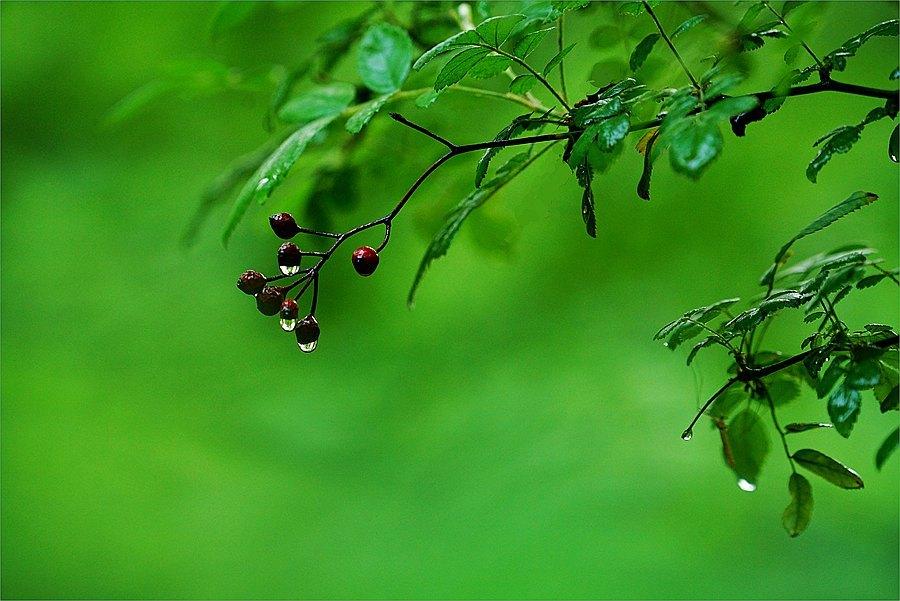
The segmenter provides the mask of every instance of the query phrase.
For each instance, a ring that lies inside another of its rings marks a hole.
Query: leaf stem
[[[539,73],[524,60],[510,53],[498,48],[486,46],[492,50],[520,65],[533,76],[560,102],[567,112],[572,111],[568,103],[563,97],[549,82],[546,78]]]
[[[775,427],[780,437],[784,451],[790,465],[792,472],[796,474],[796,467],[789,448],[785,433],[778,420],[774,403],[766,386],[761,381],[758,384],[760,390],[765,397],[769,406],[772,420]]]
[[[669,37],[650,4],[647,0],[642,0],[646,11],[652,18],[661,36],[667,44],[673,54],[676,58],[695,89],[702,94],[702,89],[698,82],[688,67],[680,54]]]
[[[558,52],[562,53],[564,46],[564,14],[560,14],[557,20],[557,38]],[[560,89],[562,97],[568,103],[567,87],[566,86],[564,60],[563,58],[559,63],[560,85]]]
[[[762,4],[772,13],[787,30],[789,33],[794,34],[793,30],[788,24],[782,14],[774,9],[767,0],[763,0]],[[797,39],[806,52],[815,62],[819,68],[823,68],[825,66],[814,51],[808,46],[806,42],[798,37]]]

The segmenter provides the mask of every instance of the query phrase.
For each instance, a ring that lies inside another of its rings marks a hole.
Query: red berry
[[[237,287],[246,294],[251,295],[256,295],[266,286],[266,277],[262,274],[253,270],[246,270],[240,277],[237,283]]]
[[[292,242],[286,242],[280,246],[277,252],[278,265],[282,273],[289,276],[298,273],[300,266],[302,257],[302,253],[298,246]]]
[[[379,263],[379,256],[376,250],[368,246],[363,246],[356,249],[352,254],[352,262],[357,273],[363,276],[368,276],[374,273]]]
[[[281,305],[280,310],[280,318],[286,320],[293,320],[297,318],[298,314],[298,303],[293,299],[285,299]]]
[[[257,305],[257,309],[263,314],[269,316],[273,316],[279,313],[281,307],[284,300],[285,293],[284,288],[271,286],[265,286],[256,297]]]
[[[274,233],[280,238],[285,239],[289,239],[299,233],[299,228],[293,216],[289,213],[279,213],[269,217],[270,225]]]
[[[303,352],[312,352],[315,348],[320,335],[320,329],[315,317],[311,315],[308,315],[295,324],[295,333],[298,345]]]

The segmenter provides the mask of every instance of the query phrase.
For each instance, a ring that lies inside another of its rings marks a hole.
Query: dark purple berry
[[[320,333],[320,329],[315,317],[311,315],[308,315],[295,324],[295,333],[298,345],[303,352],[311,352],[315,349]]]
[[[257,305],[258,310],[263,314],[269,316],[273,316],[279,313],[282,304],[284,299],[285,292],[283,287],[265,286],[256,297]]]
[[[282,304],[280,310],[280,318],[286,320],[293,320],[297,318],[298,314],[298,303],[293,299],[285,299]]]
[[[299,228],[293,216],[289,213],[279,213],[272,215],[269,219],[270,225],[274,233],[280,238],[285,239],[289,239],[299,233]]]
[[[279,247],[277,254],[278,265],[282,273],[289,276],[294,275],[299,272],[302,257],[302,253],[298,246],[291,242],[286,242]]]
[[[251,295],[256,295],[266,286],[266,277],[260,273],[253,270],[248,270],[241,274],[237,283],[237,287],[246,294]]]
[[[379,256],[376,250],[368,246],[363,246],[356,249],[352,254],[352,262],[357,273],[363,276],[368,276],[374,273],[379,263]]]

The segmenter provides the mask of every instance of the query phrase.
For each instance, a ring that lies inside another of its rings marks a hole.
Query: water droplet
[[[296,326],[296,319],[281,319],[280,322],[281,328],[285,331],[289,332],[294,330]]]
[[[317,344],[317,340],[309,343],[298,343],[299,349],[305,353],[309,353],[315,351]]]
[[[297,274],[300,270],[300,265],[290,265],[292,266],[284,265],[280,265],[279,268],[282,273],[287,276],[291,276]]]
[[[742,490],[748,492],[753,492],[757,489],[756,485],[740,477],[737,482],[738,487]]]
[[[681,436],[682,440],[687,441],[691,440],[693,436],[693,433],[692,428],[688,428],[683,432]]]
[[[259,181],[256,187],[257,192],[265,190],[268,185],[270,181],[268,177],[264,177],[259,180]]]

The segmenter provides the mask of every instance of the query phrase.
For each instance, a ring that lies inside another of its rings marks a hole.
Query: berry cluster
[[[273,232],[282,240],[289,240],[301,232],[336,239],[331,248],[324,252],[301,250],[298,245],[290,241],[285,242],[277,249],[277,263],[281,274],[268,277],[254,270],[246,270],[238,279],[237,286],[240,291],[255,297],[258,311],[267,316],[279,315],[281,328],[285,331],[295,333],[298,346],[304,353],[315,351],[320,334],[320,328],[315,316],[318,293],[318,276],[321,268],[347,236],[305,229],[298,226],[293,216],[288,213],[280,213],[271,216],[269,220]],[[362,277],[374,274],[379,262],[378,250],[368,246],[361,246],[352,253],[351,261],[354,268]],[[300,320],[298,300],[311,288],[312,296],[309,313]],[[300,269],[304,256],[318,259],[310,268]],[[296,280],[284,286],[273,285],[274,282],[296,276]],[[293,297],[287,297],[292,290],[299,287]]]

